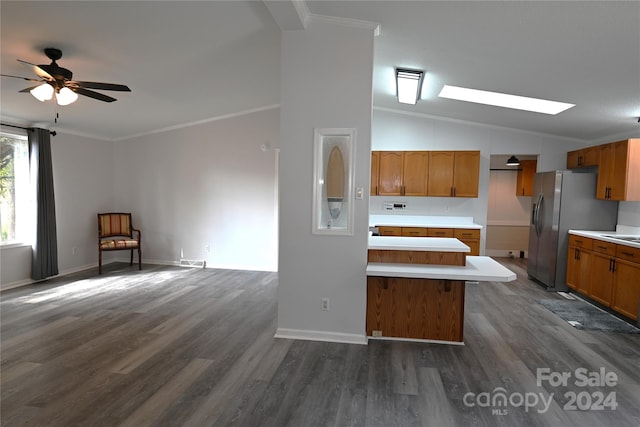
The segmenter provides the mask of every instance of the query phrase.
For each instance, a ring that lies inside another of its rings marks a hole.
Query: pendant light
[[[520,162],[518,158],[513,155],[507,160],[506,165],[509,166],[519,166],[520,164]]]

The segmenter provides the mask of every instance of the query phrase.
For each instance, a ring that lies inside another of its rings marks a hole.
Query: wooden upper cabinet
[[[454,197],[464,197],[477,198],[478,196],[480,160],[480,151],[456,151],[454,158],[454,166],[453,193]]]
[[[480,151],[430,151],[429,156],[428,196],[445,197],[478,197],[480,155]]]
[[[520,160],[520,167],[518,170],[517,175],[516,196],[533,196],[533,179],[536,172],[537,166],[537,160]]]
[[[599,146],[599,168],[597,188],[597,199],[619,201],[640,201],[640,139],[629,139]]]
[[[373,151],[371,154],[371,162],[370,191],[370,195],[378,195],[379,166],[379,160],[380,156],[378,151]]]
[[[403,188],[403,176],[404,156],[403,152],[381,151],[379,154],[379,167],[378,190],[378,195],[395,196],[401,196]]]
[[[582,149],[571,151],[567,153],[567,169],[572,169],[586,167],[599,166],[599,146],[593,146]]]
[[[427,187],[429,156],[427,151],[409,151],[404,152],[403,167],[403,195],[408,196],[427,196]]]
[[[454,157],[455,157],[454,152],[448,151],[430,151],[429,154],[428,191],[428,196],[441,197],[449,197],[453,196]]]
[[[373,151],[371,157],[371,195],[390,196],[425,196],[448,197],[478,197],[480,151]]]

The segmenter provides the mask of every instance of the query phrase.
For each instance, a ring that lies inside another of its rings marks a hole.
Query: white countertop
[[[471,252],[470,247],[455,238],[421,237],[380,236],[369,236],[368,245],[368,249],[373,250],[388,250],[411,251],[427,251],[450,252],[462,252],[467,253]]]
[[[636,234],[630,234],[625,232],[607,231],[576,230],[569,230],[569,234],[572,234],[604,241],[611,243],[619,244],[637,248],[640,248],[640,243],[631,242],[614,238],[609,236],[625,237],[632,236],[636,236],[640,237],[640,235]]]
[[[381,226],[430,227],[454,228],[483,229],[482,225],[473,223],[473,217],[434,216],[408,215],[370,215],[369,226]]]
[[[516,274],[488,256],[466,256],[466,266],[436,265],[402,264],[382,263],[369,263],[367,267],[367,276],[413,278],[436,279],[475,281],[487,281],[508,282],[516,279]]]

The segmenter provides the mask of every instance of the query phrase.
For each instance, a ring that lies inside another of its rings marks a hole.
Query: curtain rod
[[[10,127],[21,129],[29,131],[32,131],[36,128],[30,127],[26,127],[9,124],[4,123],[0,123],[1,126],[5,126]],[[56,136],[57,132],[55,131],[49,131],[49,132],[52,136]]]

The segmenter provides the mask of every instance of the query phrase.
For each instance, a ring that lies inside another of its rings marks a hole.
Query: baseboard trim
[[[510,251],[514,258],[519,258],[521,250],[512,250],[492,249],[485,249],[485,255],[487,256],[498,257],[509,257],[510,255],[509,253]],[[522,252],[524,252],[524,258],[528,258],[528,251],[526,250]]]
[[[275,334],[275,338],[279,338],[305,340],[341,343],[367,345],[367,339],[366,335],[352,334],[322,331],[304,330],[282,328],[278,328]]]
[[[424,339],[410,338],[388,337],[377,337],[367,336],[368,340],[377,340],[394,341],[413,342],[435,344],[454,345],[459,346],[463,346],[465,345],[464,341],[454,341],[442,340]]]

